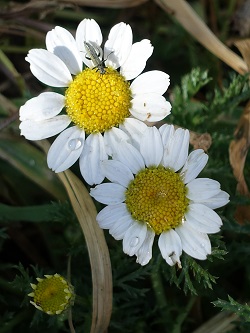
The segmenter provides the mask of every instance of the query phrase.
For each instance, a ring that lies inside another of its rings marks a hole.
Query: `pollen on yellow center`
[[[121,74],[115,70],[110,68],[105,68],[105,72],[103,75],[96,69],[87,68],[76,76],[67,89],[65,93],[65,98],[66,112],[74,124],[83,129],[89,134],[92,133],[101,133],[113,127],[123,123],[124,119],[129,116],[130,112],[129,111],[131,103],[131,92],[129,84]]]
[[[186,188],[179,174],[169,169],[166,169],[162,167],[152,167],[141,171],[135,176],[134,180],[130,183],[126,192],[126,199],[125,201],[128,209],[134,219],[140,222],[145,222],[156,234],[160,234],[165,231],[175,228],[181,223],[188,206],[189,200],[186,196]]]

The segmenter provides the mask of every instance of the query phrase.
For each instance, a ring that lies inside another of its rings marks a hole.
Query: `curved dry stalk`
[[[77,4],[81,6],[99,7],[108,8],[128,8],[138,6],[148,1],[149,0],[115,0],[117,1],[111,0],[94,0],[96,1],[90,0],[71,0],[73,5]],[[67,0],[68,3],[71,1]]]
[[[182,0],[155,0],[156,3],[167,12],[175,17],[184,28],[195,38],[207,49],[232,68],[240,74],[244,74],[248,72],[248,68],[244,60],[232,51],[218,39],[206,25],[199,17],[192,8],[186,1]]]
[[[217,333],[225,333],[231,331],[235,326],[235,322],[239,319],[237,315],[235,314],[224,311],[220,313],[213,317],[194,331],[191,333],[212,333],[210,332]]]
[[[96,209],[92,199],[90,196],[88,191],[81,181],[69,170],[57,174],[62,182],[67,192],[73,208],[83,232],[88,250],[91,267],[93,292],[93,305],[91,333],[102,333],[106,331],[110,320],[112,309],[112,275],[110,259],[108,248],[105,239],[103,231],[98,225],[96,221]],[[48,141],[44,140],[38,143],[46,152],[48,149]]]

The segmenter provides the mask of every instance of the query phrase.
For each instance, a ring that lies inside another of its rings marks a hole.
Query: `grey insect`
[[[90,59],[94,65],[94,67],[98,69],[102,75],[103,74],[105,73],[105,67],[103,61],[98,57],[102,56],[102,50],[99,46],[95,46],[90,42],[85,42],[84,40],[84,44],[87,56],[89,57],[89,61]],[[99,54],[97,54],[97,48],[99,52]]]

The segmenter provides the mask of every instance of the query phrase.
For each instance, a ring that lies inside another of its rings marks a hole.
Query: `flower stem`
[[[154,290],[155,295],[157,302],[159,308],[162,313],[162,318],[165,318],[165,310],[167,306],[167,301],[165,295],[165,291],[163,285],[162,279],[159,270],[160,262],[159,260],[157,264],[154,268],[151,275],[152,286]]]
[[[194,304],[194,303],[196,300],[197,299],[196,296],[193,296],[192,298],[191,296],[186,306],[185,310],[181,311],[180,312],[180,313],[176,319],[176,324],[174,326],[172,333],[180,333],[182,332],[182,328],[181,326],[184,321],[188,315]]]

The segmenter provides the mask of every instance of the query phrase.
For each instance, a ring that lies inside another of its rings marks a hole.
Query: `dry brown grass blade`
[[[239,40],[234,43],[237,48],[238,48],[242,55],[248,67],[248,71],[249,73],[250,63],[250,39],[242,39],[244,40]]]
[[[229,313],[224,311],[220,313],[213,317],[197,329],[191,333],[223,333],[230,332],[235,326],[235,322],[239,319],[237,315],[233,313]]]
[[[0,15],[1,18],[9,18],[18,17],[18,15],[36,12],[42,12],[47,13],[56,9],[62,9],[66,7],[75,7],[76,5],[83,6],[97,7],[106,8],[128,8],[138,6],[148,1],[149,0],[59,0],[61,1],[53,0],[33,0],[29,2],[22,4],[13,1],[9,3],[6,7],[1,10]]]
[[[90,0],[72,0],[73,5],[74,4],[77,4],[83,6],[99,7],[108,8],[128,8],[137,6],[142,4],[148,1],[149,0],[115,0],[117,1],[111,0],[94,0],[96,1]],[[69,0],[66,2],[70,2]]]
[[[244,60],[237,55],[226,46],[219,40],[199,17],[192,8],[186,1],[182,0],[155,0],[155,2],[163,8],[167,12],[175,17],[184,28],[206,48],[224,62],[240,74],[248,73],[248,68]]]
[[[90,260],[92,274],[93,296],[93,303],[92,322],[91,333],[101,333],[106,332],[110,320],[112,309],[112,273],[109,253],[103,232],[98,225],[96,221],[96,209],[92,199],[90,196],[88,191],[80,180],[69,170],[58,174],[59,177],[65,187],[72,205],[81,227],[86,241]],[[44,140],[38,144],[46,151],[48,150],[48,142]]]

